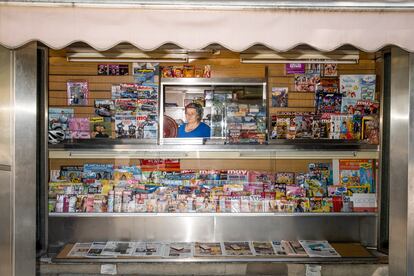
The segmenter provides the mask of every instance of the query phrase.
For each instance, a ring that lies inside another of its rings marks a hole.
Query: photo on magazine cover
[[[240,241],[242,242],[224,242],[224,251],[226,256],[251,256],[253,255],[253,251],[252,253],[249,242],[245,241]]]
[[[194,256],[197,257],[204,257],[219,256],[223,256],[223,254],[222,243],[218,242],[213,243],[209,242],[204,242],[206,243],[200,242],[195,242],[194,245]]]
[[[288,105],[288,88],[286,87],[272,87],[272,97],[271,99],[272,107],[287,107]]]
[[[88,105],[89,101],[89,90],[88,83],[85,79],[81,81],[67,81],[67,100],[68,105],[84,105],[82,106]]]
[[[71,108],[49,108],[48,121],[49,121],[48,128],[49,131],[63,131],[65,135],[65,136],[62,138],[67,139],[71,138],[70,133],[69,124],[69,120],[74,117],[74,110]]]
[[[254,241],[251,243],[254,251],[254,255],[261,256],[270,256],[275,255],[275,253],[272,246],[272,243],[268,241]]]

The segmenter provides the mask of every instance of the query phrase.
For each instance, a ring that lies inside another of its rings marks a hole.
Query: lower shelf
[[[342,216],[356,217],[377,216],[377,213],[373,212],[363,212],[343,213],[337,212],[339,213],[49,213],[49,217],[344,217]]]

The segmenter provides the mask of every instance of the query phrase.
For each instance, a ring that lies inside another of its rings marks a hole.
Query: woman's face
[[[187,108],[185,114],[186,119],[188,123],[192,124],[198,122],[198,115],[196,111],[196,109],[192,108]]]

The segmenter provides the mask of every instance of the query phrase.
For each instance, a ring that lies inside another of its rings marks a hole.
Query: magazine
[[[271,100],[272,104],[272,107],[287,107],[288,105],[288,88],[286,87],[272,87],[272,96]]]
[[[286,256],[287,254],[286,248],[284,246],[284,242],[279,240],[275,240],[271,242],[274,249],[275,255],[280,256]]]
[[[299,240],[299,242],[309,256],[310,257],[341,257],[331,245],[325,240]]]
[[[185,258],[189,258],[193,257],[193,243],[189,243],[183,242],[181,243],[171,243],[168,245],[166,247],[165,257],[170,257]]]
[[[376,75],[340,75],[340,91],[343,95],[343,96],[347,98],[351,98],[374,101],[375,99],[376,79]]]
[[[59,179],[65,181],[71,182],[72,183],[81,183],[83,174],[83,166],[61,166]]]
[[[320,82],[316,87],[316,92],[329,93],[339,93],[339,79],[337,78],[321,78]]]
[[[223,256],[223,252],[222,243],[218,242],[195,242],[194,245],[194,256],[197,257],[208,257]]]
[[[90,139],[90,123],[89,118],[72,118],[70,119],[69,120],[69,127],[72,139]]]
[[[148,85],[157,84],[159,81],[159,64],[157,63],[133,63],[133,70],[134,80],[137,84],[142,85]]]
[[[81,81],[67,81],[67,100],[68,105],[88,105],[89,92],[88,83],[85,79]]]
[[[328,64],[324,64],[323,71],[323,75],[326,77],[331,77],[336,76],[338,75],[337,68],[337,64],[333,63],[326,63]]]
[[[114,102],[113,100],[101,99],[96,99],[95,102],[95,114],[102,117],[112,117],[115,109]]]
[[[374,116],[366,116],[362,118],[362,137],[360,137],[368,142],[368,143],[373,144],[379,144],[379,122],[378,117]]]
[[[295,180],[295,173],[291,172],[279,172],[275,174],[275,183],[282,184],[293,185]]]
[[[135,248],[132,254],[132,256],[147,257],[162,257],[163,251],[163,245],[162,243],[154,242],[136,242],[135,244]]]
[[[267,241],[262,242],[258,241],[254,241],[251,243],[254,251],[254,255],[263,256],[275,255],[275,253],[272,246],[272,243]]]
[[[108,241],[105,246],[100,255],[103,256],[114,257],[131,256],[134,251],[134,242],[111,241],[110,241]]]
[[[136,118],[135,116],[125,115],[117,115],[115,116],[116,138],[136,138],[137,126]]]
[[[249,242],[244,241],[242,242],[224,242],[224,248],[225,256],[252,256],[253,254],[251,250]]]
[[[74,110],[71,108],[49,108],[49,113],[48,118],[49,116],[49,121],[48,130],[60,130],[64,131],[65,135],[65,139],[67,139],[71,138],[70,133],[69,124],[69,120],[74,117]]]
[[[69,257],[86,257],[90,247],[91,247],[92,243],[75,243],[69,253],[66,255]]]
[[[373,166],[373,161],[366,159],[358,159],[354,160],[339,160],[339,176],[340,184],[347,187],[348,191],[352,193],[375,193],[376,190],[374,185]]]
[[[288,256],[305,257],[307,257],[308,256],[305,250],[304,249],[298,241],[290,241],[282,240],[281,243],[286,252]]]
[[[86,257],[96,258],[97,257],[101,257],[101,254],[106,245],[106,242],[93,242],[90,247],[86,255]]]
[[[115,101],[115,105],[116,115],[135,115],[137,110],[137,100],[135,99],[116,99]]]
[[[91,138],[99,139],[100,138],[110,138],[112,135],[111,123],[109,122],[105,122],[102,117],[92,117],[91,116],[90,121]]]
[[[316,95],[317,107],[317,112],[318,114],[327,113],[340,113],[341,109],[342,95],[338,93],[319,93]]]
[[[295,91],[304,92],[314,92],[316,88],[320,81],[320,75],[318,74],[310,74],[306,73],[308,74],[299,75],[295,75]]]

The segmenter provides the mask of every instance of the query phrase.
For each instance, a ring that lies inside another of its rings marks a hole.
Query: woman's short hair
[[[187,112],[187,109],[191,108],[196,110],[198,122],[199,120],[200,122],[203,117],[203,109],[202,105],[198,103],[193,102],[188,104],[185,107],[185,112]]]

